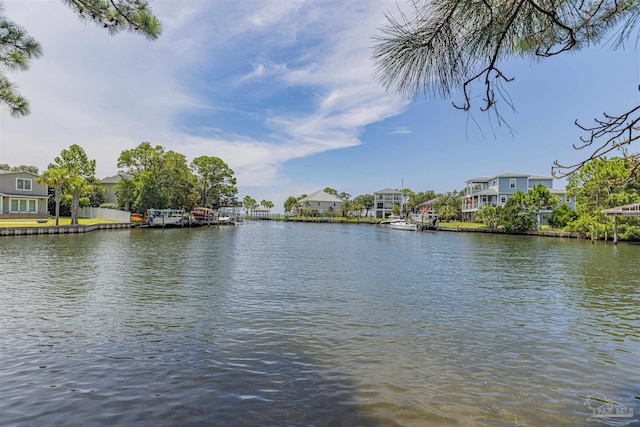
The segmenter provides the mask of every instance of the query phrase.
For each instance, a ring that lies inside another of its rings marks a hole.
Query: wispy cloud
[[[98,173],[104,176],[115,173],[118,154],[147,140],[184,154],[190,159],[202,154],[221,156],[236,172],[240,186],[284,186],[292,180],[282,174],[283,164],[294,159],[361,144],[360,136],[368,126],[400,113],[408,103],[386,93],[371,79],[370,38],[383,19],[383,11],[394,4],[389,1],[353,2],[331,1],[269,1],[223,2],[155,1],[152,6],[164,25],[164,33],[155,43],[130,33],[109,37],[99,28],[83,24],[59,2],[26,2],[7,0],[5,11],[43,43],[45,56],[34,63],[30,71],[14,76],[32,104],[32,116],[14,121],[3,111],[0,138],[0,162],[13,164],[30,163],[43,168],[63,149],[76,142],[98,161]],[[231,120],[220,120],[215,111],[226,110]],[[247,133],[249,123],[241,118],[251,118],[252,133]],[[209,132],[192,133],[195,128]]]
[[[409,128],[405,127],[399,127],[395,129],[388,132],[388,134],[393,135],[404,135],[411,134],[411,130]]]

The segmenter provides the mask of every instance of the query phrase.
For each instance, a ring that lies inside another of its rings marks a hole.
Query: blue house
[[[466,181],[466,192],[462,202],[462,209],[463,219],[468,220],[472,220],[475,213],[481,208],[485,206],[502,206],[506,203],[507,199],[520,190],[525,193],[531,188],[539,184],[542,184],[549,189],[550,193],[560,197],[561,203],[566,203],[571,209],[575,209],[575,202],[574,198],[570,197],[565,190],[553,189],[553,177],[511,173],[505,173],[488,178],[474,178]],[[547,211],[545,216],[549,215],[552,211]]]

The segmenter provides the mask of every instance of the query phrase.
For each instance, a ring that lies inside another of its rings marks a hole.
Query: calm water
[[[640,246],[592,244],[583,241],[459,233],[412,233],[371,226],[256,222],[241,226],[184,230],[142,230],[99,232],[78,235],[7,237],[0,239],[0,425],[5,426],[395,426],[574,426],[601,425],[584,401],[596,392],[635,412],[640,419]]]

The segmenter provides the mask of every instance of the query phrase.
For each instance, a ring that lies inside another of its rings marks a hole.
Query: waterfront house
[[[300,209],[309,209],[314,212],[320,214],[327,211],[331,212],[340,213],[343,200],[337,197],[320,190],[315,192],[300,200],[299,201]]]
[[[121,175],[116,175],[108,177],[101,180],[100,183],[105,189],[105,202],[110,203],[117,204],[117,195],[115,190],[115,186],[119,183],[121,179]]]
[[[391,216],[394,205],[398,205],[401,213],[404,205],[403,194],[401,191],[388,188],[374,192],[374,200],[375,218],[387,218]]]
[[[550,193],[559,197],[561,204],[566,203],[571,209],[575,209],[575,202],[574,198],[570,197],[565,190],[553,189],[553,177],[511,173],[505,173],[487,178],[484,177],[471,179],[467,181],[466,191],[465,196],[462,201],[462,212],[464,220],[472,220],[475,213],[481,208],[485,206],[504,206],[508,198],[520,190],[526,193],[531,188],[539,184],[542,184],[549,189]],[[551,211],[543,213],[543,216],[548,216]]]
[[[41,184],[36,182],[38,175],[27,171],[8,171],[2,170],[0,173],[0,218],[10,219],[29,218],[42,218],[48,216],[48,188],[45,184]]]
[[[420,215],[429,215],[434,213],[434,209],[433,204],[437,201],[439,197],[437,197],[422,203],[417,206],[416,207],[417,213]]]

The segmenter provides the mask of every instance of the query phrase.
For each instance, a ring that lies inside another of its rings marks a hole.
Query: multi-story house
[[[339,198],[323,191],[319,190],[302,199],[299,201],[300,209],[309,209],[319,214],[328,211],[337,213],[341,213],[341,206],[343,201]]]
[[[403,194],[401,191],[388,188],[374,192],[374,206],[376,218],[386,218],[391,215],[394,205],[398,205],[401,213],[404,205]]]
[[[48,187],[44,184],[39,183],[35,180],[39,175],[24,171],[8,171],[2,170],[0,173],[0,217],[9,218],[38,218],[47,217],[48,213]]]
[[[474,213],[484,206],[503,206],[506,202],[508,198],[520,190],[525,193],[531,188],[539,184],[542,184],[549,189],[550,193],[560,197],[560,203],[566,203],[570,208],[575,209],[575,202],[574,198],[570,197],[565,190],[553,189],[553,177],[528,175],[526,174],[504,173],[490,178],[476,178],[466,181],[467,186],[465,196],[462,202],[462,209],[463,219],[468,220],[472,220]]]

